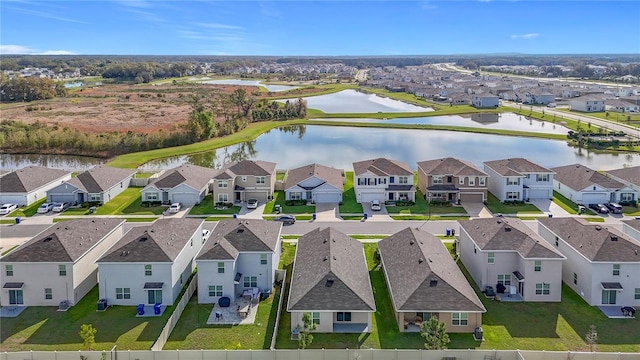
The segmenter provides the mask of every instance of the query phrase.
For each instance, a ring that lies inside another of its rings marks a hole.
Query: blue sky
[[[94,1],[59,1],[1,0],[0,5],[0,53],[44,54],[173,55],[356,55],[435,55],[503,53],[549,54],[640,53],[640,1],[520,1],[514,0],[448,1],[295,1],[170,1],[148,0]]]

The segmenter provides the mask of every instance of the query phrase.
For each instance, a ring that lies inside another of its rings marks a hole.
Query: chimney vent
[[[425,261],[421,258],[420,257],[418,261],[420,265],[422,263]]]
[[[511,227],[509,226],[505,226],[504,230],[506,231],[504,232],[510,232],[511,231]]]
[[[599,225],[596,225],[595,228],[598,232],[599,231],[603,228]]]
[[[438,283],[437,279],[431,279],[430,281],[430,285],[428,286],[432,287],[436,287],[437,285],[437,281]]]
[[[618,241],[618,236],[616,235],[611,235],[611,241]]]
[[[326,287],[332,287],[332,286],[334,282],[334,280],[332,279],[328,279],[325,284]]]

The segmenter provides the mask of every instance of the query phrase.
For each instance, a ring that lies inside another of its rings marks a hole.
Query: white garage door
[[[384,195],[381,195],[377,193],[363,193],[362,192],[360,201],[363,202],[371,202],[374,200],[384,201]]]
[[[315,202],[318,203],[339,203],[340,201],[340,194],[336,193],[318,193],[317,195],[316,193],[316,198]]]
[[[583,194],[582,199],[582,204],[586,205],[590,204],[605,203],[609,201],[609,195],[606,193],[590,193],[586,194]]]
[[[528,192],[528,198],[531,199],[549,199],[550,197],[549,193],[550,191],[546,189],[529,189]]]
[[[176,193],[172,195],[172,199],[171,202],[180,202],[187,206],[193,205],[199,203],[200,200],[198,195],[197,194],[189,193]]]
[[[17,204],[21,206],[27,205],[27,202],[26,195],[0,195],[0,203],[5,204]]]

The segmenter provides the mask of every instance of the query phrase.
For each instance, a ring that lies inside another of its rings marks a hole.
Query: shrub
[[[398,200],[396,203],[397,206],[411,206],[415,205],[415,202],[410,200]]]
[[[637,207],[638,205],[637,201],[633,200],[629,201],[621,201],[619,204],[623,206],[628,206]]]
[[[215,205],[217,207],[223,207],[230,208],[234,206],[234,204],[229,202],[216,202]]]
[[[290,206],[302,206],[307,205],[307,201],[305,200],[286,200],[285,203],[285,205]]]
[[[85,201],[87,202],[83,202],[81,205],[82,208],[87,208],[95,206],[100,206],[101,204],[100,202],[94,201]]]

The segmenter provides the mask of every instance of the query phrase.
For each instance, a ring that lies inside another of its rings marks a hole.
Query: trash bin
[[[316,213],[313,213],[312,216],[312,220],[315,221],[317,217]]]
[[[107,300],[105,299],[99,299],[97,303],[97,309],[98,311],[102,311],[106,310],[107,306]]]
[[[145,313],[144,308],[144,304],[139,304],[137,307],[137,311],[138,315],[144,315]]]
[[[155,304],[154,304],[153,308],[154,310],[154,314],[159,315],[161,312],[161,304],[159,303]]]
[[[549,218],[552,218],[553,216],[552,212],[551,214],[550,212],[548,215]]]
[[[15,219],[15,223],[18,224],[20,224],[21,220],[21,219],[20,217],[16,217]]]
[[[368,213],[365,212],[364,215],[364,220],[367,220],[368,218]]]
[[[451,230],[452,229],[448,228],[446,230],[446,236],[449,236],[447,237],[451,236]]]
[[[234,213],[233,215],[233,219],[237,219],[237,213]]]

